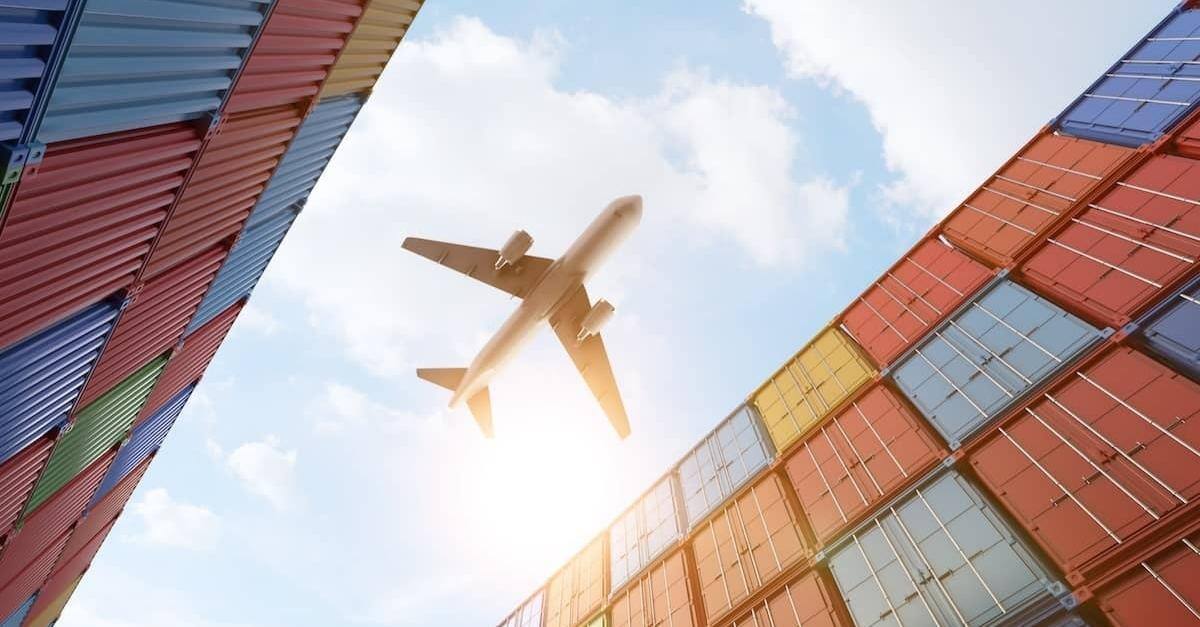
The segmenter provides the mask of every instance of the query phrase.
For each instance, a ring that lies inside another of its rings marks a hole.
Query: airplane
[[[557,261],[527,254],[534,239],[523,230],[516,231],[499,250],[487,249],[411,237],[403,241],[401,247],[522,299],[521,303],[466,368],[418,368],[417,376],[453,392],[449,406],[455,408],[464,400],[485,437],[494,438],[492,411],[488,386],[493,375],[530,339],[541,321],[548,321],[621,440],[630,434],[630,425],[600,333],[616,309],[603,298],[592,304],[583,283],[639,224],[642,213],[642,198],[637,195],[620,197],[609,204]]]

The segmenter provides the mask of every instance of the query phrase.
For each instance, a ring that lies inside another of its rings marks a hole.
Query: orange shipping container
[[[795,514],[788,505],[782,481],[773,473],[764,477],[750,489],[713,517],[698,526],[692,545],[695,557],[704,607],[710,621],[722,616],[808,554]]]
[[[612,602],[612,627],[699,627],[700,622],[688,572],[686,554],[681,550],[673,553],[649,569],[644,575],[627,586],[624,592]]]
[[[836,590],[814,571],[808,571],[788,583],[753,606],[742,615],[729,623],[726,627],[841,627],[850,625],[834,607],[838,604]]]
[[[607,556],[603,534],[592,542],[551,579],[546,592],[545,627],[571,627],[580,623],[597,611],[606,597],[604,563]]]

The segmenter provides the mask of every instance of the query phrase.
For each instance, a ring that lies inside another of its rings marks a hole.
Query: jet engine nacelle
[[[506,266],[513,266],[528,252],[532,245],[533,239],[528,233],[522,230],[518,230],[512,235],[500,249],[498,258],[495,264],[495,267],[498,271]]]
[[[581,342],[594,335],[599,334],[601,330],[609,321],[613,316],[616,308],[606,300],[600,299],[591,308],[580,323],[580,330],[576,340]]]

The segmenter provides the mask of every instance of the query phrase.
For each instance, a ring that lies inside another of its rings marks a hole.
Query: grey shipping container
[[[899,361],[891,373],[897,385],[954,448],[1020,398],[1106,334],[1023,287],[1002,278],[968,302]]]
[[[1156,352],[1172,361],[1182,370],[1200,381],[1200,275],[1178,293],[1164,301],[1161,305],[1150,312],[1139,324],[1148,345]]]
[[[946,470],[883,508],[881,514],[852,531],[830,551],[829,567],[858,627],[881,625],[952,625],[1037,624],[1061,612],[1064,604],[1071,605],[1071,597],[1004,521],[992,504],[963,476],[952,470]]]
[[[270,4],[268,0],[81,0],[86,2],[36,137],[46,143],[180,121],[204,118],[217,112],[256,35]]]
[[[689,527],[694,525],[733,494],[739,488],[770,462],[773,455],[771,448],[758,426],[759,422],[750,406],[744,405],[727,418],[697,446],[683,458],[677,469]]]

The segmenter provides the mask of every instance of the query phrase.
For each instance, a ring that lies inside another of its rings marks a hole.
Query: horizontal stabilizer
[[[494,437],[492,418],[492,411],[489,391],[486,387],[467,400],[468,407],[484,436],[490,439]]]
[[[452,391],[456,391],[466,371],[466,368],[419,368],[417,372],[418,377]]]

